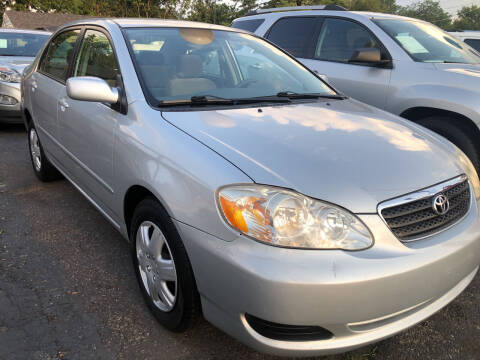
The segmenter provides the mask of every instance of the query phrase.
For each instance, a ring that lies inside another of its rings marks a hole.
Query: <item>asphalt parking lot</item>
[[[0,134],[0,359],[265,359],[270,358],[249,349],[202,320],[192,330],[182,334],[172,334],[158,325],[143,303],[132,268],[128,245],[113,228],[74,187],[64,180],[47,184],[41,183],[34,176],[28,155],[25,134],[22,127],[1,126]],[[426,321],[394,337],[347,354],[327,357],[323,359],[480,359],[480,278],[478,274],[466,291],[447,307]]]

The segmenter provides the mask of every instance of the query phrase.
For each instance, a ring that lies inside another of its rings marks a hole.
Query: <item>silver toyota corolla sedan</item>
[[[174,331],[185,330],[198,314],[241,341],[261,351],[285,355],[311,355],[341,352],[388,337],[427,318],[454,299],[474,279],[480,260],[479,180],[468,158],[453,145],[437,135],[410,122],[341,95],[289,55],[264,40],[240,30],[198,23],[140,19],[98,20],[71,23],[55,33],[24,77],[24,111],[33,168],[40,180],[52,180],[62,174],[76,186],[131,244],[135,273],[147,303],[162,325]]]
[[[21,76],[24,68],[33,62],[37,54],[49,37],[51,33],[43,31],[12,29],[0,29],[0,123],[22,123],[22,117],[20,109],[20,88]]]

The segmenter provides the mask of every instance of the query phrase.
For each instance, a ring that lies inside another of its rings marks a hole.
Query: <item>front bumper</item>
[[[296,356],[310,356],[343,352],[388,337],[425,319],[453,300],[474,278],[480,262],[480,222],[476,203],[472,201],[472,206],[467,216],[455,226],[427,239],[405,244],[397,240],[377,215],[360,215],[375,236],[375,245],[368,250],[353,252],[334,250],[302,250],[271,247],[240,236],[235,241],[226,242],[182,223],[176,223],[188,252],[201,296],[204,316],[215,325],[244,343],[260,351],[279,355]],[[302,341],[283,341],[270,339],[256,332],[246,321],[245,313],[278,324],[320,326],[333,333],[333,338],[326,340]]]
[[[0,95],[6,95],[15,98],[17,101],[17,103],[13,105],[0,104],[0,123],[11,123],[22,124],[23,122],[21,115],[21,100],[20,83],[9,83],[0,81]]]

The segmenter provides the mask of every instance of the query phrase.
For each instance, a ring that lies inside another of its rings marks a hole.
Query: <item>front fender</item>
[[[451,86],[421,84],[407,87],[397,91],[397,95],[392,97],[389,107],[389,110],[395,114],[400,115],[408,110],[419,107],[436,109],[448,111],[459,114],[473,121],[480,128],[480,111],[479,94],[467,89]]]

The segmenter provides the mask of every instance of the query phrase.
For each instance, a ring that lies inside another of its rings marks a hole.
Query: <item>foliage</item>
[[[403,7],[396,4],[396,0],[266,0],[205,0],[0,0],[0,12],[7,8],[18,10],[34,10],[44,12],[66,12],[86,15],[108,17],[144,17],[175,18],[206,22],[226,25],[230,25],[233,19],[245,15],[249,10],[261,7],[265,8],[303,5],[336,4],[352,10],[393,13],[429,21],[445,29],[480,30],[480,6],[463,7],[458,13],[458,18],[453,20],[450,14],[443,10],[437,0],[423,0],[408,6]]]
[[[421,19],[427,21],[436,25],[444,29],[450,29],[452,21],[451,15],[442,9],[439,2],[435,0],[424,0],[405,7],[398,7],[397,14],[409,17]]]
[[[453,23],[453,27],[457,30],[480,30],[480,6],[473,5],[469,7],[464,7],[458,11],[457,16],[458,16]]]
[[[270,0],[264,3],[262,7],[266,8],[301,5],[303,6],[314,5],[318,5],[335,4],[346,8],[350,10],[384,12],[394,13],[397,9],[396,0]]]

